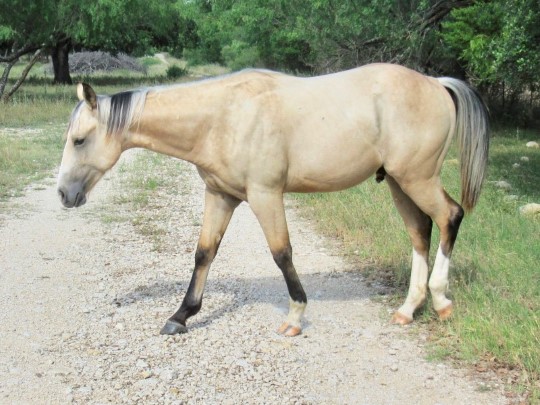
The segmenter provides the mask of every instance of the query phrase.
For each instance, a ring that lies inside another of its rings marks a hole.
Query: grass
[[[18,129],[0,129],[0,184],[0,201],[4,201],[11,197],[20,195],[26,185],[42,179],[50,174],[50,169],[59,164],[63,145],[61,132],[58,127],[52,126],[39,130],[26,128]]]
[[[450,287],[455,306],[454,316],[449,322],[439,323],[429,305],[418,315],[419,321],[428,323],[434,331],[431,350],[433,358],[450,357],[476,364],[487,362],[492,369],[519,370],[514,379],[518,390],[527,390],[531,403],[540,401],[540,318],[540,216],[524,217],[519,214],[519,206],[531,202],[540,202],[540,150],[525,147],[526,141],[539,139],[540,133],[498,129],[495,133],[490,154],[489,178],[484,188],[481,200],[473,213],[465,217],[454,251]],[[394,207],[387,187],[370,180],[358,187],[342,192],[330,194],[296,195],[308,216],[315,218],[322,232],[341,239],[352,259],[367,264],[369,278],[389,277],[399,290],[394,299],[397,303],[405,298],[410,268],[410,243],[401,220]],[[454,198],[459,198],[459,174],[455,155],[448,158],[443,169],[443,184]],[[506,191],[496,188],[494,182],[504,180],[512,184],[512,190]],[[432,243],[432,256],[438,243],[438,232],[434,232]],[[520,159],[524,156],[529,157],[527,163]]]
[[[137,153],[133,160],[121,163],[119,169],[123,173],[114,186],[114,190],[123,190],[114,192],[109,202],[102,204],[99,209],[99,213],[103,222],[108,223],[129,222],[134,227],[135,231],[152,243],[153,250],[160,252],[167,250],[166,242],[167,228],[172,212],[163,208],[168,205],[173,197],[184,190],[181,185],[182,169],[179,160],[143,150]]]

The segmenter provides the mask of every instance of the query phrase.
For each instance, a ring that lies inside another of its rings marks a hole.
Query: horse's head
[[[66,140],[58,180],[58,192],[63,205],[69,208],[82,206],[86,201],[86,195],[109,169],[117,162],[122,150],[119,138],[108,134],[107,123],[101,122],[98,99],[93,89],[88,84],[78,83],[77,94],[80,101],[72,114],[67,131]]]

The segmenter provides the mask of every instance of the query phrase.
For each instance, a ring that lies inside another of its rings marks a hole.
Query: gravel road
[[[124,159],[123,170],[113,170],[92,194],[87,205],[77,210],[61,210],[52,177],[0,209],[0,404],[118,404],[123,403],[168,404],[506,404],[501,386],[494,382],[483,382],[466,370],[455,369],[450,365],[426,361],[425,341],[428,334],[417,325],[404,328],[389,324],[389,307],[372,299],[377,293],[366,286],[361,276],[339,255],[339,246],[315,234],[310,224],[298,216],[289,202],[288,213],[295,263],[309,298],[303,335],[288,339],[275,333],[287,311],[288,299],[285,284],[271,257],[258,224],[246,203],[241,205],[235,213],[209,277],[201,312],[188,323],[189,333],[175,336],[158,335],[165,320],[177,309],[189,282],[202,210],[203,186],[192,166],[185,165],[177,181],[183,191],[174,196],[157,196],[156,219],[166,210],[162,248],[157,250],[151,240],[135,230],[131,221],[100,221],[103,212],[120,215],[112,197],[122,192],[122,178],[129,169],[129,157]]]

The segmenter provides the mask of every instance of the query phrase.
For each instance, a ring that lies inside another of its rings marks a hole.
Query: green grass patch
[[[527,141],[539,139],[540,134],[536,132],[498,130],[493,139],[490,153],[489,174],[480,202],[475,211],[464,219],[454,252],[450,276],[451,295],[455,305],[454,317],[448,322],[439,323],[429,305],[419,315],[420,321],[429,323],[434,330],[431,358],[452,357],[473,363],[488,357],[494,366],[520,370],[519,387],[529,390],[532,400],[540,400],[540,387],[534,384],[540,377],[540,217],[524,217],[519,214],[519,207],[530,202],[540,203],[540,150],[524,147]],[[377,277],[377,270],[385,276],[391,271],[393,285],[398,287],[399,301],[404,300],[409,280],[411,245],[400,217],[393,205],[388,188],[371,179],[363,184],[346,191],[329,194],[295,195],[305,209],[306,214],[315,219],[320,229],[327,234],[341,239],[352,259],[365,263],[371,271],[370,277]],[[458,201],[460,193],[459,170],[454,151],[448,158],[443,168],[443,183],[448,192]],[[495,187],[494,181],[506,180],[513,187],[508,192]],[[438,244],[438,233],[435,229],[432,241],[432,256],[435,252]]]
[[[61,133],[58,126],[47,126],[43,128],[20,128],[0,129],[0,200],[5,200],[10,197],[19,195],[28,184],[42,179],[50,174],[50,170],[60,163],[63,144]]]
[[[148,151],[142,150],[137,152],[134,158],[120,164],[118,169],[122,174],[113,188],[120,191],[113,193],[109,201],[96,208],[104,223],[128,222],[135,228],[136,232],[143,236],[153,244],[153,249],[160,252],[166,250],[167,225],[170,219],[171,211],[162,209],[170,203],[170,198],[183,191],[178,182],[182,175],[181,163],[176,159]]]

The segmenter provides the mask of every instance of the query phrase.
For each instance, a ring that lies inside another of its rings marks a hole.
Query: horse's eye
[[[76,146],[80,146],[84,144],[85,140],[84,138],[79,138],[81,139],[75,139],[74,141],[74,145]]]

